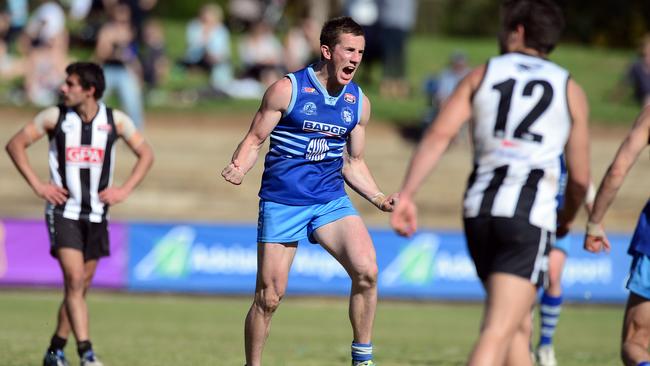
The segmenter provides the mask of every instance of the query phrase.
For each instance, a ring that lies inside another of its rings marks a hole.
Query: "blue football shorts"
[[[322,226],[348,216],[359,215],[357,211],[353,206],[347,195],[326,203],[302,206],[287,205],[260,199],[259,208],[257,239],[258,243],[292,243],[308,238],[310,242],[316,243],[312,235],[315,230]]]
[[[552,246],[553,249],[558,249],[565,253],[568,256],[571,245],[571,240],[572,242],[570,235],[567,235],[562,238],[556,238],[556,239]]]
[[[643,298],[650,299],[650,259],[647,255],[640,253],[634,254],[630,270],[629,278],[626,286],[628,290]]]

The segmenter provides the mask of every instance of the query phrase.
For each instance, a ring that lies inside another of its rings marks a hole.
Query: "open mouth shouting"
[[[353,78],[356,68],[357,67],[351,66],[347,66],[342,69],[342,75],[344,80],[350,80]]]

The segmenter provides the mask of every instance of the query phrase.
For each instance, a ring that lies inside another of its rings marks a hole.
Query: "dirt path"
[[[248,128],[251,116],[192,115],[182,112],[148,114],[146,135],[156,150],[156,162],[150,175],[127,201],[111,209],[112,218],[120,220],[255,222],[257,217],[257,194],[263,163],[262,155],[241,186],[233,186],[224,182],[219,174],[224,165],[228,162],[234,149]],[[439,166],[419,194],[421,226],[436,228],[460,228],[460,204],[465,182],[471,166],[468,145],[456,144],[447,153]],[[377,181],[385,192],[391,192],[399,188],[405,168],[414,146],[412,142],[403,139],[393,127],[375,121],[369,126],[366,159]],[[630,174],[607,218],[608,227],[618,230],[633,230],[638,213],[650,195],[650,161],[646,152]],[[0,217],[42,217],[44,203],[36,197],[13,167],[7,155],[3,153],[0,158]],[[599,182],[627,130],[597,128],[592,131],[592,156],[593,176]],[[35,112],[4,108],[0,113],[0,133],[4,136],[3,145]],[[373,226],[388,226],[388,218],[352,192],[351,197],[367,223]],[[43,178],[47,176],[47,144],[43,139],[29,149],[31,161]],[[124,144],[118,146],[115,182],[121,182],[130,170],[134,161]],[[585,221],[582,216],[578,222],[581,227]]]

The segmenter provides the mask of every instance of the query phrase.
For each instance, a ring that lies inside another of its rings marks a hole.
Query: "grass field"
[[[89,295],[92,339],[97,352],[108,366],[123,365],[144,366],[165,365],[243,365],[243,321],[250,302],[248,298],[166,295],[143,295],[103,292],[96,292]],[[383,300],[379,305],[373,338],[376,362],[382,366],[415,365],[462,365],[476,337],[480,318],[480,304],[444,304],[428,302],[398,302]],[[350,328],[347,319],[347,299],[298,298],[289,296],[276,314],[264,357],[265,365],[291,366],[348,365],[349,361]],[[59,293],[54,291],[27,291],[3,289],[0,298],[0,363],[4,366],[38,365],[54,328],[54,315],[60,299]],[[584,365],[618,365],[618,343],[623,307],[619,306],[569,306],[565,307],[556,337],[556,351],[561,366]],[[72,364],[77,364],[74,343],[70,342],[66,351]]]

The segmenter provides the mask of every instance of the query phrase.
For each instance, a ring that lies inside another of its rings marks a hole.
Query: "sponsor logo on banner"
[[[70,147],[66,148],[66,160],[68,163],[79,164],[102,164],[104,159],[104,149],[95,148],[88,146],[80,146],[78,147]]]
[[[160,279],[181,280],[200,274],[205,275],[229,275],[250,276],[253,280],[257,270],[257,246],[244,246],[237,244],[230,245],[219,243],[204,244],[198,239],[196,229],[190,226],[174,226],[163,237],[154,243],[153,248],[134,266],[134,275],[136,279],[144,281]],[[347,272],[325,251],[305,250],[298,253],[294,260],[291,271],[293,275],[313,277],[326,281],[336,277],[347,278]]]
[[[565,286],[582,285],[590,284],[597,285],[609,284],[613,282],[613,273],[614,271],[611,258],[606,257],[602,258],[586,258],[568,258],[562,276],[562,282]]]
[[[303,93],[314,94],[318,94],[317,90],[315,88],[311,87],[303,87],[302,90]]]
[[[344,101],[350,104],[355,104],[356,102],[356,98],[353,94],[349,93],[345,93],[344,96]]]
[[[303,130],[310,132],[318,132],[325,135],[332,136],[342,136],[347,132],[347,128],[332,124],[323,123],[314,121],[304,120],[303,123]]]
[[[380,275],[379,280],[381,285],[388,287],[404,285],[421,287],[432,284],[435,280],[458,281],[465,281],[472,282],[477,280],[474,266],[470,258],[464,252],[455,253],[440,248],[440,238],[434,233],[424,233],[417,236],[406,245]]]
[[[186,276],[188,272],[188,255],[195,237],[195,232],[191,227],[185,226],[177,226],[172,229],[161,239],[154,244],[153,248],[135,267],[135,278],[142,279],[153,277],[161,277],[182,278]]]

